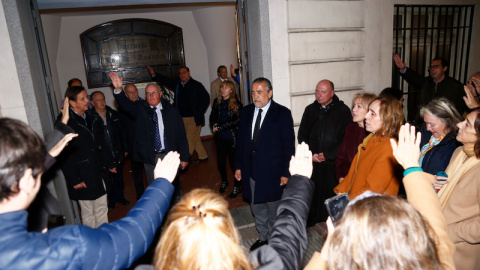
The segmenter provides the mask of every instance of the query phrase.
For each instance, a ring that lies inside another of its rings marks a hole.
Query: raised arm
[[[89,269],[121,269],[128,268],[135,260],[146,252],[152,241],[156,231],[162,221],[169,206],[171,197],[174,189],[171,183],[175,178],[180,160],[178,152],[169,152],[163,160],[159,159],[154,170],[154,175],[156,179],[147,189],[135,206],[130,210],[126,217],[114,222],[104,224],[96,230],[87,229],[91,232],[83,234],[84,238],[82,242],[84,249],[94,249],[87,254],[92,254],[99,257],[86,259],[82,268]]]
[[[432,186],[434,182],[434,176],[427,173],[422,172],[418,162],[420,154],[420,144],[421,136],[420,131],[415,137],[415,128],[406,123],[400,130],[398,144],[391,138],[391,144],[394,156],[406,171],[403,181],[405,188],[408,202],[427,220],[439,240],[437,246],[439,257],[444,269],[455,269],[453,258],[453,254],[455,250],[454,244],[450,238],[447,229],[447,224],[437,196]]]
[[[138,115],[138,108],[139,104],[136,104],[139,102],[133,102],[128,99],[125,94],[122,90],[123,78],[119,77],[117,73],[113,71],[109,73],[109,75],[112,81],[112,84],[114,88],[114,97],[119,106],[130,116],[135,120]]]
[[[154,70],[149,66],[147,66],[147,68],[151,76],[154,81],[159,82],[167,86],[171,91],[175,91],[178,81],[176,80],[172,80],[172,79],[160,74],[154,72]]]
[[[110,77],[112,81],[112,85],[114,86],[115,92],[117,92],[117,93],[122,91],[123,79],[123,77],[119,77],[117,73],[113,71],[112,70],[109,74],[109,78]]]
[[[463,97],[464,100],[466,105],[469,109],[474,109],[480,107],[480,100],[479,102],[478,98],[474,97],[471,92],[467,86],[464,86],[464,89],[466,96]],[[479,86],[480,88],[480,85]]]
[[[403,62],[398,54],[395,54],[393,57],[394,62],[398,69],[399,68],[403,74],[404,71],[405,73],[406,66],[407,65]]]

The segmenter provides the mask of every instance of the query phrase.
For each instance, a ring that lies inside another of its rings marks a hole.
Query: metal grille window
[[[468,74],[468,62],[472,31],[472,25],[474,14],[474,5],[461,6],[405,5],[394,5],[393,32],[393,54],[397,53],[409,68],[424,76],[429,76],[428,69],[431,60],[437,57],[442,57],[449,61],[450,66],[446,74],[462,82],[466,82]],[[407,94],[408,114],[407,118],[409,121],[414,119],[420,99],[420,89],[416,89],[401,78],[398,69],[393,62],[392,71],[392,87],[398,88]]]

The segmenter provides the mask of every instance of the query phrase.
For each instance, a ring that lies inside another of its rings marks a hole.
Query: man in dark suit
[[[208,155],[201,141],[200,136],[201,129],[205,124],[205,117],[204,115],[210,103],[210,97],[203,84],[191,77],[189,68],[185,66],[179,67],[179,79],[173,79],[157,73],[149,66],[147,66],[149,72],[152,77],[152,80],[160,83],[166,86],[175,93],[173,105],[177,107],[183,120],[187,136],[189,147],[189,152],[191,156],[196,151],[198,155],[198,159],[193,162],[197,163],[208,160]]]
[[[292,115],[289,109],[276,103],[272,100],[273,92],[272,86],[269,80],[265,78],[257,78],[252,85],[252,98],[254,103],[247,106],[242,109],[240,116],[235,164],[235,178],[242,181],[244,199],[250,202],[251,210],[255,217],[255,223],[260,238],[252,245],[251,251],[267,243],[276,218],[276,211],[283,193],[283,186],[287,184],[290,175],[288,170],[290,158],[294,154],[295,140]]]
[[[132,157],[133,153],[134,142],[135,134],[135,119],[120,107],[117,111],[121,114],[122,123],[125,127],[125,134],[124,149],[128,152],[128,156],[130,159],[131,168],[131,172],[137,196],[137,200],[141,197],[145,189],[143,175],[144,165],[140,162],[134,161]],[[139,101],[144,99],[139,97],[137,88],[134,84],[130,83],[125,85],[124,90],[125,94],[130,101],[135,102]]]
[[[157,160],[164,157],[170,151],[176,151],[180,153],[181,166],[183,170],[187,166],[190,155],[188,151],[188,144],[183,123],[179,113],[175,108],[167,102],[161,101],[162,93],[157,84],[149,84],[145,89],[146,100],[140,100],[136,102],[130,101],[122,91],[122,79],[113,70],[110,74],[114,88],[114,97],[120,107],[135,119],[135,134],[133,151],[132,156],[132,160],[144,163],[147,180],[149,184],[154,181],[153,172]],[[179,181],[177,178],[173,183],[175,187],[175,192],[173,200],[179,199],[180,193],[180,186]]]

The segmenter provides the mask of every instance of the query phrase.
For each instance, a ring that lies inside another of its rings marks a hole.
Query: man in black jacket
[[[103,125],[100,120],[93,115],[88,109],[88,100],[86,90],[81,86],[72,86],[67,89],[65,97],[69,98],[70,112],[70,118],[67,125],[77,133],[78,137],[69,144],[58,158],[62,170],[66,178],[69,195],[72,200],[78,200],[81,210],[82,223],[93,228],[97,228],[102,224],[108,222],[108,214],[106,190],[104,181],[106,178],[107,169],[113,172],[116,168],[111,155],[108,150],[103,129]],[[57,121],[60,121],[61,115],[60,115]]]
[[[129,205],[130,203],[124,196],[124,189],[123,168],[125,151],[123,146],[124,138],[124,129],[123,124],[121,121],[119,113],[105,104],[105,97],[103,93],[99,91],[95,91],[90,96],[91,103],[93,107],[92,111],[93,115],[101,120],[103,124],[105,137],[109,152],[111,153],[116,168],[114,171],[110,171],[108,179],[106,179],[107,191],[107,195],[109,209],[114,209],[116,201],[124,205]]]
[[[177,107],[184,123],[188,142],[190,156],[195,151],[197,152],[198,158],[194,163],[198,163],[208,159],[208,155],[202,144],[200,137],[201,128],[205,125],[205,117],[204,115],[210,103],[210,97],[204,86],[199,82],[191,78],[189,68],[185,66],[180,67],[179,72],[179,79],[175,80],[154,72],[154,71],[151,67],[147,66],[148,70],[154,81],[162,83],[175,92],[174,103],[173,105]]]
[[[335,161],[338,151],[343,139],[347,125],[352,122],[352,116],[349,108],[335,95],[333,82],[327,80],[322,80],[317,84],[315,92],[315,101],[306,107],[301,121],[298,133],[298,143],[304,142],[308,144],[313,154],[313,173],[311,179],[315,184],[314,198],[311,205],[308,222],[308,226],[312,226],[327,219],[328,213],[324,205],[324,200],[335,195],[333,190],[337,183],[335,175]]]
[[[122,122],[125,131],[124,146],[125,151],[127,152],[130,159],[132,177],[133,179],[137,197],[137,201],[141,197],[145,189],[143,175],[144,166],[142,162],[134,161],[132,157],[133,153],[134,144],[135,136],[135,119],[120,107],[119,106],[118,110],[121,116]],[[131,102],[135,102],[143,100],[138,94],[138,90],[135,84],[130,83],[125,85],[124,90],[126,96]]]
[[[144,163],[147,180],[149,184],[153,182],[153,172],[156,163],[159,158],[163,158],[168,151],[176,151],[180,153],[181,166],[183,170],[187,166],[190,155],[188,151],[188,144],[183,123],[179,114],[175,107],[161,100],[162,92],[157,84],[149,84],[145,89],[146,100],[131,102],[125,95],[122,90],[122,79],[114,71],[109,74],[114,88],[114,97],[120,107],[135,119],[135,136],[133,152],[132,156],[133,160]],[[175,187],[174,201],[180,198],[180,188],[179,181],[177,178],[173,183]]]
[[[429,71],[429,76],[425,77],[421,76],[410,68],[407,68],[406,64],[401,59],[397,53],[393,57],[395,64],[400,70],[400,75],[411,85],[420,90],[420,102],[418,112],[419,112],[421,106],[427,104],[433,99],[439,97],[444,97],[451,101],[455,106],[458,112],[462,115],[467,109],[463,97],[465,95],[462,83],[449,76],[447,71],[449,67],[448,61],[442,58],[434,58],[428,67]],[[424,118],[418,114],[415,121],[422,123]]]

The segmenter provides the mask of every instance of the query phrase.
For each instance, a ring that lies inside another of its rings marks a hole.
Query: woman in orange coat
[[[351,165],[347,175],[334,190],[337,193],[348,193],[351,199],[361,194],[367,190],[382,194],[394,195],[398,195],[399,186],[402,176],[402,169],[394,158],[390,143],[390,138],[396,139],[404,117],[400,104],[394,98],[388,97],[380,97],[370,102],[368,112],[366,116],[365,129],[372,133],[364,139],[363,143],[359,145],[358,151]]]

